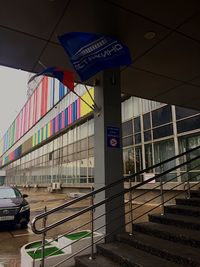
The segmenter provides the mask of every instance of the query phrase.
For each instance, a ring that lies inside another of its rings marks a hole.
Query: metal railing
[[[58,240],[57,237],[48,242],[45,242],[45,238],[48,232],[49,231],[67,222],[71,222],[75,219],[88,213],[91,215],[89,220],[73,228],[70,231],[58,237],[60,238],[67,234],[69,234],[81,229],[90,224],[91,229],[90,234],[91,242],[85,247],[69,256],[54,266],[61,266],[65,261],[69,260],[90,247],[91,251],[90,260],[94,259],[95,255],[95,244],[100,242],[111,236],[121,230],[121,226],[116,228],[111,232],[107,233],[95,240],[94,239],[95,232],[99,231],[108,225],[103,224],[95,228],[95,222],[105,216],[105,212],[98,214],[95,218],[95,209],[122,196],[126,199],[128,193],[128,200],[121,204],[112,208],[111,212],[112,212],[120,208],[124,204],[126,208],[124,214],[117,217],[112,217],[113,222],[122,216],[127,217],[128,215],[130,219],[126,219],[124,226],[130,226],[129,234],[133,234],[132,223],[143,217],[150,212],[158,208],[161,208],[161,214],[164,214],[165,210],[164,206],[165,204],[184,192],[186,192],[186,197],[189,198],[191,188],[196,187],[200,182],[200,181],[196,181],[193,185],[191,182],[200,175],[200,154],[199,152],[200,146],[189,150],[139,172],[129,176],[96,190],[92,188],[90,193],[68,202],[53,209],[47,211],[35,217],[32,222],[32,229],[34,233],[43,235],[43,244],[36,249],[35,254],[38,250],[42,251],[41,267],[45,266],[45,260],[57,252],[54,252],[45,257],[44,251],[46,246]],[[53,223],[46,225],[47,219],[50,215],[54,215],[56,212],[63,211],[63,209],[67,209],[78,203],[79,203],[88,199],[92,200],[90,204],[80,210]],[[97,202],[93,201],[96,195],[114,187],[120,184],[122,183],[126,185],[123,190],[122,191],[108,197]],[[132,182],[134,178],[147,172],[154,170],[159,167],[164,170],[160,173],[140,183],[132,185]],[[160,198],[159,204],[154,206],[146,212],[138,215],[139,216],[133,215],[135,211],[151,202],[157,200],[155,199]],[[143,197],[150,192],[157,190],[158,194],[147,201],[137,205],[134,208],[136,199]],[[176,189],[182,185],[182,190],[176,190],[179,192],[170,198],[165,199],[165,193]],[[155,181],[155,187],[152,183],[150,189],[138,195],[137,189],[144,189],[145,185]],[[165,190],[165,186],[167,183],[176,181],[177,179],[181,180],[177,184],[173,185],[169,190]],[[41,220],[45,221],[45,225],[39,229],[36,225]],[[174,164],[177,158],[182,162],[177,165]],[[70,246],[68,245],[57,250],[58,252]],[[82,237],[72,243],[80,242],[80,240],[86,236],[81,236]],[[173,177],[166,179],[166,175],[173,175]],[[198,150],[198,156],[194,155]],[[180,169],[187,167],[184,171]],[[171,167],[167,166],[171,162]],[[186,180],[182,179],[186,175]],[[189,155],[191,159],[187,159]],[[137,192],[137,196],[133,195]],[[126,181],[128,184],[128,189],[127,187]]]

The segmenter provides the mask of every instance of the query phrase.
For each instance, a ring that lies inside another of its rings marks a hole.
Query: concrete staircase
[[[174,266],[200,267],[200,191],[193,191],[190,199],[176,199],[176,206],[165,206],[165,215],[157,214],[149,215],[149,222],[137,223],[133,225],[134,233],[131,237],[127,232],[116,236],[116,241],[112,243],[102,244],[97,245],[97,252],[95,260],[90,260],[88,256],[81,256],[76,258],[76,267],[112,267],[116,266],[157,267],[176,267]]]

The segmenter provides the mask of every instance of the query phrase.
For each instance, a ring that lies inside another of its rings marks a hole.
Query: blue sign
[[[61,44],[68,55],[71,62],[83,82],[88,79],[97,73],[107,68],[118,67],[126,65],[130,65],[132,62],[129,50],[127,46],[123,44],[118,40],[109,36],[105,36],[100,34],[92,33],[75,32],[71,32],[58,37]]]
[[[119,127],[107,127],[107,147],[115,148],[119,148],[120,146],[120,131]]]

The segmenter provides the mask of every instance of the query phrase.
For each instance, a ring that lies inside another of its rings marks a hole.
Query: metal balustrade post
[[[189,182],[189,178],[187,174],[187,186],[188,188],[187,188],[187,197],[189,199],[190,198],[190,182]],[[188,173],[189,174],[189,173]]]
[[[160,179],[160,189],[161,203],[161,208],[162,210],[161,215],[164,215],[165,214],[164,205],[164,199],[163,188],[163,184],[162,177],[161,175],[159,181]],[[163,174],[163,166],[161,166],[161,171]]]
[[[42,235],[42,256],[41,263],[41,267],[44,267],[45,261],[45,246],[46,236],[46,232],[44,231]],[[46,228],[46,225],[47,217],[44,217],[43,220],[43,228]],[[46,205],[44,208],[44,212],[48,211],[47,210]]]
[[[130,231],[129,235],[133,235],[133,223],[132,225],[133,221],[133,217],[132,210],[133,212],[132,198],[133,190],[131,189],[130,188],[132,187],[131,177],[129,180],[129,187],[130,191],[129,192],[129,207],[130,221],[131,224]]]
[[[89,258],[91,260],[95,259],[94,252],[94,210],[95,212],[94,208],[92,208],[91,211],[91,254]],[[94,205],[94,195],[92,195],[91,198],[91,206],[93,207]],[[93,192],[94,191],[94,187],[91,187],[91,191]]]

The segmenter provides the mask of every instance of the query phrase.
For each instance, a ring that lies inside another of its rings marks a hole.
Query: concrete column
[[[110,69],[104,71],[100,76],[98,83],[95,87],[94,97],[97,104],[101,109],[99,115],[94,115],[94,155],[95,161],[94,178],[95,190],[116,181],[122,179],[123,175],[122,149],[121,128],[121,102],[120,79],[120,73],[119,69]],[[96,219],[99,215],[107,213],[99,219],[95,221],[95,229],[105,234],[110,234],[106,239],[107,240],[113,240],[114,234],[111,234],[114,231],[121,232],[124,230],[124,197],[123,195],[115,199],[96,209],[95,214]],[[122,191],[124,186],[122,182],[120,184],[102,193],[98,194],[95,198],[95,203]]]

